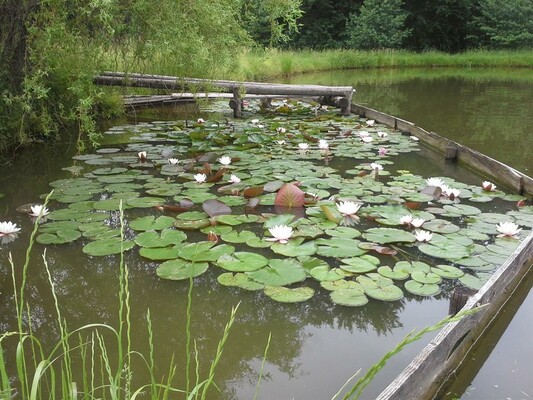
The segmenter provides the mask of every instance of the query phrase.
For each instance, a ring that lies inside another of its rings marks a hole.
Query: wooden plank
[[[384,391],[378,396],[378,400],[432,399],[442,385],[465,357],[469,350],[476,342],[490,323],[496,316],[521,281],[532,268],[533,258],[533,232],[521,244],[517,249],[495,273],[476,295],[472,295],[462,310],[470,310],[479,305],[486,305],[480,312],[448,325],[437,335]]]

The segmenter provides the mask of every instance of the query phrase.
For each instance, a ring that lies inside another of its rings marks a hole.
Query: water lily
[[[179,163],[179,159],[175,158],[169,158],[168,161],[169,164],[175,165]]]
[[[262,124],[258,124],[257,127],[262,129],[262,128],[266,127]]]
[[[388,133],[382,131],[378,131],[380,132],[377,132],[377,136],[380,138],[384,138],[388,136]]]
[[[230,181],[228,182],[235,183],[240,183],[241,181],[241,179],[237,176],[233,174],[230,177]]]
[[[422,218],[416,218],[412,219],[411,223],[410,223],[413,227],[418,228],[419,228],[424,224],[425,220]]]
[[[318,145],[319,149],[323,150],[327,150],[329,148],[329,144],[326,139],[321,139],[318,141]]]
[[[415,233],[415,237],[417,241],[424,242],[429,242],[432,238],[432,233],[428,231],[422,230],[417,230]]]
[[[222,165],[227,166],[231,164],[231,157],[227,156],[223,156],[218,159],[218,160]]]
[[[426,179],[426,185],[428,186],[441,187],[446,186],[443,180],[439,178],[434,177]]]
[[[411,225],[411,223],[413,220],[413,216],[411,215],[404,215],[406,216],[402,216],[399,221],[401,225]]]
[[[284,145],[286,143],[285,140],[277,140],[276,143],[281,146],[282,145]]]
[[[370,136],[370,133],[366,131],[360,131],[358,134],[361,138]]]
[[[351,216],[355,214],[360,209],[362,205],[351,201],[346,201],[344,202],[340,202],[336,205],[339,212],[344,216]]]
[[[18,227],[16,223],[12,223],[11,221],[3,221],[5,222],[0,222],[0,237],[6,236],[15,234],[21,230],[22,229]]]
[[[364,143],[371,143],[373,140],[374,139],[370,136],[366,136],[361,138]]]
[[[388,149],[384,147],[382,147],[378,149],[378,155],[383,156],[387,154],[388,153]]]
[[[409,137],[411,140],[416,142],[419,141],[419,138],[415,136],[409,136]]]
[[[458,198],[461,192],[459,189],[454,189],[445,185],[442,188],[442,190],[445,196],[446,196],[450,199],[453,200],[456,198]]]
[[[280,134],[282,134],[286,133],[286,128],[282,127],[278,127],[277,129],[276,127],[276,132]]]
[[[205,120],[202,118],[198,118],[197,121],[198,124],[201,124],[205,123]]]
[[[376,170],[380,171],[383,170],[384,167],[380,164],[378,163],[371,163],[370,166],[373,169],[371,170]]]
[[[147,152],[145,151],[140,151],[142,152],[138,152],[138,157],[141,161],[145,161],[147,158]]]
[[[43,205],[34,205],[30,207],[31,209],[30,217],[31,216],[36,217],[40,216],[42,217],[47,215],[48,213],[49,215],[49,210]]]
[[[497,226],[496,228],[499,233],[496,237],[510,237],[508,238],[518,239],[518,235],[521,231],[522,229],[516,224],[512,222],[500,222]]]
[[[298,143],[298,146],[300,150],[307,150],[309,146],[307,143]]]
[[[255,125],[259,123],[259,119],[252,119],[250,122]]]
[[[206,174],[200,173],[199,174],[195,174],[194,177],[196,181],[196,182],[200,183],[204,183],[205,182],[207,178]]]
[[[483,190],[486,191],[495,191],[496,189],[496,185],[489,181],[483,181],[482,184]]]
[[[275,241],[283,244],[287,243],[289,238],[292,236],[293,232],[293,228],[286,225],[277,225],[273,227],[268,229],[273,238],[268,238],[265,240],[270,241]]]
[[[375,124],[375,120],[367,120],[366,123],[368,126],[373,126]]]

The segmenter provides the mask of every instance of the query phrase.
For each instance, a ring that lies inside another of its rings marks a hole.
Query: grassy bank
[[[392,51],[388,50],[376,51],[338,50],[312,51],[308,50],[300,51],[282,51],[272,50],[260,53],[251,52],[240,55],[237,68],[224,74],[227,78],[261,80],[278,76],[319,71],[351,69],[419,68],[432,67],[485,68],[491,67],[506,68],[533,68],[533,50],[523,51],[473,51],[456,54],[450,54],[439,52],[432,52],[416,53],[404,51]]]

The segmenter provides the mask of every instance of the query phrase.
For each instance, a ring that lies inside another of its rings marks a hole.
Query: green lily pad
[[[165,199],[158,197],[138,197],[140,198],[135,198],[127,200],[127,202],[128,206],[136,208],[149,208],[157,206],[159,206],[165,203]]]
[[[179,259],[169,260],[164,262],[157,268],[156,273],[160,278],[172,280],[184,280],[196,277],[206,272],[208,268],[208,262],[192,262],[178,258]]]
[[[141,217],[131,221],[129,223],[130,228],[137,231],[161,230],[166,229],[172,227],[175,220],[174,218],[166,216],[161,216],[157,218],[152,215],[148,215],[150,216]]]
[[[395,301],[401,299],[404,295],[402,290],[398,287],[394,285],[390,279],[381,276],[378,274],[382,279],[380,279],[374,276],[361,276],[357,277],[357,282],[363,286],[364,291],[367,296],[378,300],[389,301]]]
[[[435,219],[424,223],[424,229],[428,230],[432,232],[447,234],[457,232],[460,230],[460,227],[446,220],[440,219]]]
[[[309,274],[315,279],[320,282],[325,281],[334,281],[339,280],[344,278],[344,276],[340,275],[336,270],[332,270],[329,266],[325,265],[320,265],[310,270]]]
[[[382,244],[391,243],[397,243],[402,242],[409,243],[417,241],[415,237],[412,233],[398,229],[392,228],[370,228],[362,235],[366,240]]]
[[[486,280],[478,278],[479,277],[470,274],[466,274],[459,278],[460,282],[467,287],[476,290],[478,290],[482,288],[486,281]]]
[[[413,294],[421,296],[432,296],[436,295],[440,292],[440,288],[438,284],[426,283],[422,283],[414,280],[410,280],[404,283],[404,289]]]
[[[74,241],[81,237],[81,232],[77,230],[65,229],[58,229],[53,232],[43,233],[36,237],[36,241],[41,244],[60,244],[69,243]]]
[[[238,287],[242,289],[254,291],[264,289],[265,286],[251,280],[249,276],[243,273],[234,273],[228,272],[218,276],[217,280],[221,285],[228,286]]]
[[[333,237],[338,237],[342,238],[351,239],[356,238],[361,236],[361,233],[356,229],[348,227],[342,227],[340,226],[334,229],[329,229],[325,231],[326,234]]]
[[[250,231],[244,230],[239,232],[235,231],[232,230],[231,232],[225,233],[221,235],[221,239],[226,242],[233,243],[246,243],[246,241],[257,236],[256,234]]]
[[[271,259],[266,267],[260,269],[247,274],[255,281],[270,286],[283,286],[302,281],[307,277],[306,271],[299,262],[293,259]]]
[[[437,265],[431,268],[431,272],[438,275],[442,277],[442,278],[451,279],[459,278],[464,275],[464,272],[460,269],[452,266],[446,265]]]
[[[228,271],[235,272],[248,272],[257,270],[264,267],[268,264],[268,259],[261,255],[255,253],[247,252],[236,252],[233,255],[229,254],[222,254],[216,262],[218,266]]]
[[[143,257],[155,261],[161,261],[174,259],[178,258],[179,246],[169,246],[165,247],[154,247],[152,248],[144,247],[139,250],[139,254]]]
[[[358,244],[361,243],[357,240],[353,239],[338,238],[334,237],[329,239],[319,239],[315,241],[318,246],[317,254],[322,256],[339,258],[344,257],[356,257],[364,254],[368,251],[358,248]]]
[[[292,289],[278,286],[266,286],[264,290],[265,295],[278,302],[285,303],[292,303],[303,302],[308,300],[314,296],[315,290],[309,287],[301,287]]]
[[[368,303],[368,299],[365,293],[362,289],[337,289],[339,290],[334,290],[330,293],[330,297],[333,302],[337,304],[346,306],[355,307],[362,306]]]
[[[365,273],[373,271],[377,269],[380,261],[376,258],[377,262],[372,259],[365,258],[365,256],[357,257],[340,259],[343,264],[339,265],[341,269],[354,273]]]
[[[322,287],[327,290],[332,291],[347,289],[354,289],[362,291],[363,290],[362,286],[358,283],[354,281],[348,280],[346,280],[342,279],[344,280],[328,281],[324,281],[320,282],[321,287]]]
[[[271,246],[272,251],[273,251],[277,254],[283,255],[287,257],[291,257],[308,256],[312,255],[316,253],[318,249],[314,241],[310,241],[302,244],[295,240],[290,240],[287,244],[275,243]]]
[[[219,245],[214,247],[215,243],[211,242],[204,241],[202,242],[192,243],[180,247],[179,253],[179,257],[180,257],[186,260],[197,262],[203,261],[210,262],[215,262],[218,258],[224,254],[231,254],[235,251],[235,247],[224,244]]]
[[[425,272],[418,270],[414,270],[411,274],[412,279],[420,283],[425,284],[437,284],[441,282],[443,278],[439,275],[432,272]]]
[[[453,205],[444,205],[443,208],[445,210],[450,214],[460,216],[473,216],[481,213],[481,210],[476,207],[460,204],[455,204]]]
[[[104,256],[121,253],[121,251],[126,251],[132,249],[135,245],[134,241],[128,240],[121,241],[121,237],[107,239],[94,241],[84,246],[82,250],[85,253],[92,256]]]
[[[165,229],[159,234],[155,231],[146,231],[139,234],[134,240],[137,245],[143,247],[149,248],[153,248],[166,247],[171,245],[175,245],[184,241],[187,239],[187,235],[183,231],[169,229]]]
[[[192,220],[188,220],[176,219],[173,224],[175,227],[180,229],[187,230],[198,230],[212,226],[211,225],[211,221],[208,219]]]
[[[403,280],[407,279],[410,275],[411,274],[404,269],[405,268],[397,267],[391,268],[388,266],[383,266],[378,268],[378,273],[383,276],[394,280]]]

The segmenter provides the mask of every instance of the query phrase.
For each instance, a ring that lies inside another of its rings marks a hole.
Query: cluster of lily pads
[[[357,116],[340,117],[334,111],[322,110],[308,103],[286,101],[273,104],[272,112],[249,120],[232,120],[216,116],[195,121],[160,121],[115,127],[106,132],[118,142],[127,141],[124,146],[101,148],[94,153],[75,156],[73,166],[64,168],[75,176],[50,183],[54,189],[49,206],[52,210],[40,227],[37,242],[48,245],[79,241],[88,256],[106,256],[137,248],[140,256],[156,264],[156,274],[163,279],[187,280],[214,269],[221,285],[248,290],[261,290],[275,301],[298,302],[311,298],[317,290],[328,290],[333,303],[351,306],[365,305],[370,298],[388,301],[400,300],[406,292],[420,296],[432,296],[440,292],[443,280],[479,289],[492,271],[514,251],[533,224],[533,207],[525,205],[522,198],[499,190],[489,182],[472,185],[459,182],[450,177],[426,177],[393,167],[396,158],[419,150],[419,144],[411,137]],[[119,209],[125,213],[125,237],[121,239]]]

